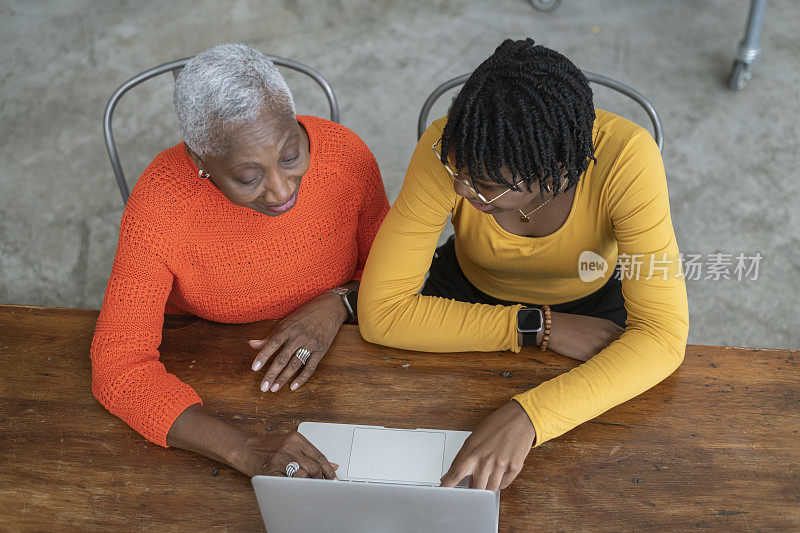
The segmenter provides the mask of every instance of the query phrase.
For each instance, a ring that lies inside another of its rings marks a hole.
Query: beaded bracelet
[[[546,351],[550,336],[551,326],[551,311],[549,305],[544,305],[542,309],[544,316],[544,331],[542,341],[540,345],[540,351]]]

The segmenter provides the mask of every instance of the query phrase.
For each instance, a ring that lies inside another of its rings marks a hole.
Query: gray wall
[[[692,343],[765,347],[799,347],[797,289],[800,284],[798,199],[800,155],[800,42],[797,29],[800,10],[795,0],[771,0],[765,20],[762,56],[750,85],[742,93],[730,93],[723,84],[744,25],[748,1],[621,1],[565,0],[555,13],[537,13],[526,0],[482,0],[398,1],[382,0],[296,1],[244,0],[233,2],[201,0],[179,2],[86,0],[40,2],[0,0],[0,303],[99,308],[113,257],[122,206],[102,140],[101,117],[107,98],[119,84],[133,74],[164,61],[191,55],[216,43],[241,40],[268,53],[295,58],[321,70],[331,80],[342,103],[342,122],[362,136],[378,158],[391,201],[396,197],[415,141],[416,117],[426,94],[442,80],[473,69],[503,38],[528,36],[569,56],[579,67],[616,77],[647,94],[663,115],[667,136],[664,157],[669,181],[673,218],[682,251],[694,253],[762,253],[758,281],[688,281]],[[171,79],[167,77],[125,97],[115,121],[125,169],[134,180],[158,151],[179,141],[170,106]],[[286,74],[302,113],[326,115],[324,102],[312,83],[296,75]],[[631,105],[598,88],[597,104],[646,125],[646,117]],[[443,99],[434,115],[442,115],[449,97]]]

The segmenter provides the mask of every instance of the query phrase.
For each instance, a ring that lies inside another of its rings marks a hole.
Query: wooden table
[[[800,351],[760,350],[689,346],[683,366],[659,386],[533,451],[516,481],[501,494],[500,527],[502,531],[687,529],[746,530],[800,530]],[[4,370],[0,386],[0,530],[216,530],[255,531],[264,530],[249,479],[228,467],[190,453],[151,444],[100,406],[90,393],[90,347],[97,311],[0,306],[0,361]],[[249,369],[253,353],[244,341],[267,333],[273,324],[223,325],[186,317],[167,317],[161,351],[166,367],[197,389],[207,407],[251,432],[295,429],[302,420],[469,430],[513,395],[574,367],[577,363],[559,355],[525,350],[520,353],[421,354],[371,345],[361,339],[355,326],[345,326],[313,378],[298,391],[263,394],[258,390],[259,376]]]

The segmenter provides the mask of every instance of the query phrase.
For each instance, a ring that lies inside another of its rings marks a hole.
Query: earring
[[[198,176],[202,179],[206,179],[210,178],[210,174],[206,172],[202,169],[201,168],[198,172]]]
[[[552,191],[552,185],[553,184],[550,183],[546,184],[545,188],[548,193],[551,193]]]

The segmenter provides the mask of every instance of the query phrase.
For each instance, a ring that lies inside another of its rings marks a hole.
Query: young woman
[[[471,473],[473,487],[495,489],[506,487],[519,472],[531,448],[549,440],[654,386],[675,370],[683,358],[688,329],[687,300],[670,213],[664,169],[657,146],[646,130],[627,120],[594,107],[591,89],[581,71],[562,55],[528,40],[506,41],[476,69],[453,102],[447,116],[432,123],[417,145],[399,196],[376,236],[363,276],[358,304],[360,329],[366,341],[425,352],[519,350],[521,345],[542,346],[585,363],[516,397],[484,420],[464,445],[442,482],[450,487]],[[448,215],[452,215],[455,237],[435,250]]]

